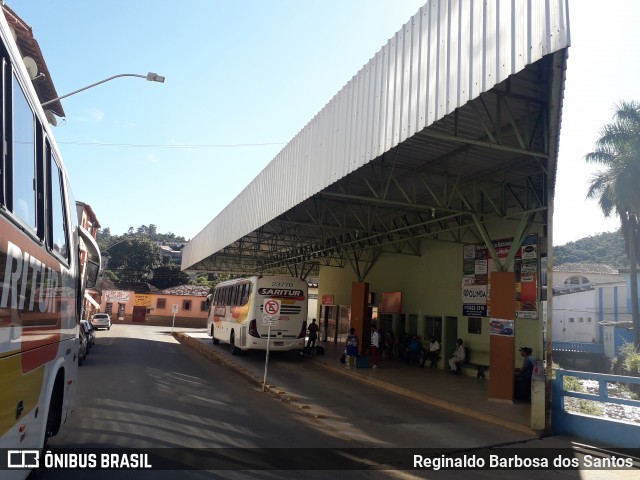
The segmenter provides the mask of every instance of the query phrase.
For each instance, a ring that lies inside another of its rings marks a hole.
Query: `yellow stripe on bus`
[[[20,355],[14,355],[14,356],[0,360],[0,369],[3,373],[0,377],[0,436],[4,435],[12,428],[18,424],[36,407],[42,388],[45,388],[44,375],[45,367],[42,366],[26,374],[22,374],[21,359]],[[16,413],[20,401],[22,401],[23,409],[21,416],[16,420]]]

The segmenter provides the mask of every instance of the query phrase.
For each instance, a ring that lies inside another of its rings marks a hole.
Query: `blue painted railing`
[[[640,385],[640,377],[620,376],[558,369],[555,373],[556,377],[552,383],[552,426],[554,434],[567,434],[574,435],[598,442],[609,446],[635,448],[640,448],[640,423],[627,422],[601,417],[565,411],[565,398],[570,397],[604,403],[617,404],[640,408],[640,400],[623,399],[609,396],[607,383],[630,384]],[[594,380],[598,382],[598,394],[593,394],[568,391],[564,388],[564,377],[575,377],[582,379]]]
[[[561,351],[581,353],[600,354],[604,354],[604,345],[601,343],[588,343],[584,342],[564,341],[552,341],[552,350],[557,351]]]

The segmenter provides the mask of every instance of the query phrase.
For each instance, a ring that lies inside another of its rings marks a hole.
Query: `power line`
[[[61,144],[81,146],[107,147],[120,148],[157,148],[182,149],[229,148],[257,147],[279,145],[285,145],[286,142],[245,143],[231,144],[139,144],[117,143],[83,142],[65,141],[59,141],[56,143]]]

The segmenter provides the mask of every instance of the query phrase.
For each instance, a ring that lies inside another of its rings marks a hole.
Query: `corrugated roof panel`
[[[496,23],[497,33],[496,31],[498,48],[497,53],[497,69],[498,83],[507,78],[511,74],[516,72],[512,70],[513,59],[512,56],[517,51],[510,46],[514,44],[512,36],[512,27],[514,19],[511,12],[512,0],[498,0],[497,7],[497,16]]]
[[[426,3],[281,151],[267,167],[206,227],[183,250],[183,268],[187,268],[246,235],[342,178],[383,154],[479,95],[545,55],[569,46],[567,0],[534,0],[526,1],[498,0],[434,1]],[[424,148],[438,148],[435,144]]]
[[[483,51],[484,30],[483,26],[484,20],[484,13],[483,9],[475,9],[471,8],[473,4],[469,3],[469,13],[461,17],[469,19],[470,37],[470,43],[468,46],[470,62],[469,63],[470,67],[468,79],[469,85],[469,98],[477,98],[483,90],[483,81],[482,83],[484,64],[484,57],[481,52]]]
[[[528,2],[515,2],[511,26],[512,30],[511,34],[514,42],[518,44],[526,45],[528,41],[527,36],[529,31],[528,18]],[[512,69],[515,72],[522,70],[526,64],[528,56],[526,52],[518,52],[513,48],[511,54]]]

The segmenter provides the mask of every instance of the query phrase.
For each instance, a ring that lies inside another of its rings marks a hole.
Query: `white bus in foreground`
[[[219,283],[209,297],[210,306],[207,324],[207,331],[216,345],[221,341],[228,343],[233,354],[237,354],[242,350],[266,350],[269,326],[267,322],[271,322],[271,330],[269,351],[303,350],[305,341],[308,301],[306,281],[292,277],[278,276],[251,276],[253,277],[235,279]],[[267,303],[267,312],[262,311]]]
[[[0,452],[6,455],[9,450],[22,451],[43,448],[46,438],[56,435],[73,410],[78,377],[79,329],[85,287],[94,285],[100,270],[100,256],[97,244],[87,231],[78,226],[76,210],[67,174],[43,110],[3,12],[0,7],[0,52],[2,104],[0,110],[2,133],[0,164]],[[2,471],[0,479],[26,478],[32,465],[17,455],[8,457],[6,466],[18,468]],[[81,265],[81,247],[86,255],[85,264]]]

